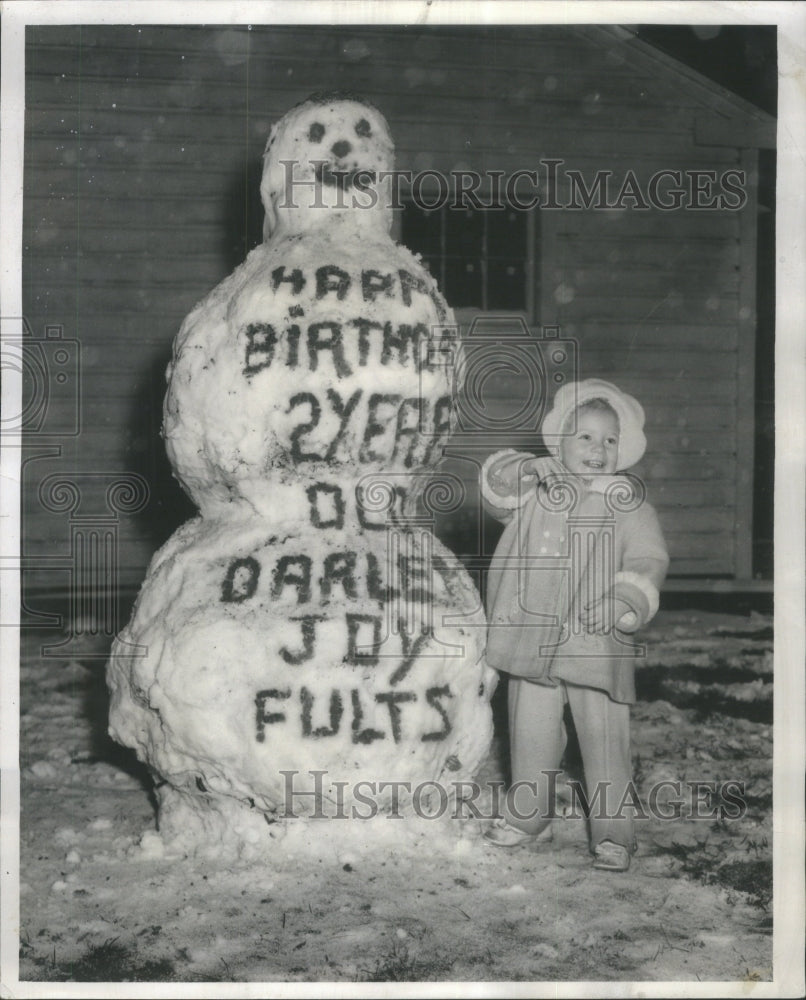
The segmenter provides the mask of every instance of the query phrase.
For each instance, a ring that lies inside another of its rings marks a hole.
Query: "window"
[[[422,208],[412,201],[405,204],[401,224],[401,241],[408,248],[420,254],[452,308],[488,311],[517,311],[532,318],[536,272],[533,248],[536,244],[537,213],[519,210],[507,205],[492,207],[454,209],[448,204],[431,210]]]

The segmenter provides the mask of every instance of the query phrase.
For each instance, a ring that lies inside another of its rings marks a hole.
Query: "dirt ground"
[[[643,634],[649,652],[637,678],[640,701],[633,712],[634,774],[642,802],[657,782],[713,782],[717,791],[704,793],[709,818],[649,819],[638,821],[639,852],[626,875],[592,871],[583,818],[557,819],[553,844],[535,848],[497,849],[480,840],[482,821],[468,820],[449,848],[422,837],[408,849],[349,850],[323,836],[320,852],[275,853],[256,864],[171,857],[157,835],[149,780],[130,752],[113,744],[106,735],[106,694],[102,659],[41,660],[29,638],[21,669],[21,770],[20,981],[56,982],[301,983],[664,981],[756,982],[772,979],[772,630],[770,617],[667,610]],[[495,698],[497,735],[480,779],[503,777],[507,751],[501,687]],[[746,808],[738,818],[722,783],[741,781]],[[577,763],[569,750],[565,771],[573,778]]]

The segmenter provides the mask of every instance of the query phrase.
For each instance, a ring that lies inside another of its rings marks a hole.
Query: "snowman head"
[[[384,178],[382,172],[392,172],[395,148],[384,116],[374,106],[352,95],[337,92],[313,95],[290,111],[273,126],[265,149],[261,193],[265,211],[264,240],[278,233],[300,232],[332,224],[336,218],[353,223],[359,228],[381,228],[387,233],[391,227],[391,188],[388,177]]]

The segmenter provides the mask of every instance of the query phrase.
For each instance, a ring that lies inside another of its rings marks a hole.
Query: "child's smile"
[[[616,470],[619,440],[619,428],[617,419],[610,413],[601,411],[583,409],[577,412],[577,427],[573,434],[563,438],[561,446],[561,459],[566,468],[572,473],[578,475],[613,474]]]

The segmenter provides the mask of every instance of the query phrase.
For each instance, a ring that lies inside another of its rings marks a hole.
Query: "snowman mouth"
[[[376,182],[376,173],[366,168],[357,168],[341,170],[332,168],[328,163],[318,163],[315,168],[315,177],[319,183],[345,191],[354,188],[363,191]]]

